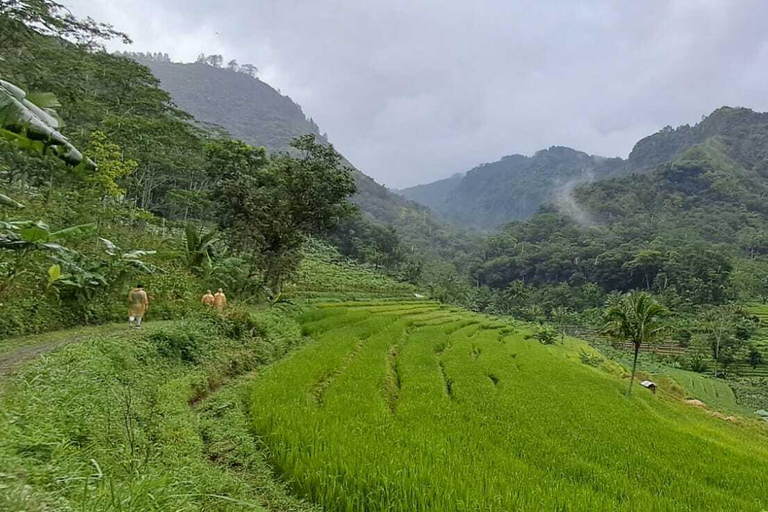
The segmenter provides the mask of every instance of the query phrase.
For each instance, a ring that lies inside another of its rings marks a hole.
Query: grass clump
[[[246,318],[242,312],[220,320],[203,317],[146,326],[139,332],[122,325],[102,328],[75,343],[21,368],[18,373],[5,381],[0,392],[0,486],[0,510],[156,511],[179,510],[231,511],[244,510],[313,510],[309,506],[287,496],[285,489],[276,483],[248,427],[238,379],[281,357],[303,341],[298,325],[290,317],[259,311]],[[229,321],[262,326],[237,338],[226,335]],[[220,394],[215,394],[224,384],[234,384]]]

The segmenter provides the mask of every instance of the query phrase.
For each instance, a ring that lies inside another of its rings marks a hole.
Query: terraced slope
[[[547,510],[678,511],[725,510],[758,511],[768,508],[768,488],[763,481],[768,464],[768,433],[762,425],[747,420],[723,421],[667,395],[638,388],[630,399],[624,395],[626,380],[579,362],[578,350],[591,350],[572,338],[558,346],[544,346],[502,322],[426,302],[327,304],[304,315],[303,331],[315,340],[271,368],[253,384],[251,408],[254,424],[270,451],[272,463],[301,494],[333,511],[466,511]]]
[[[755,346],[762,352],[764,361],[768,362],[768,305],[754,303],[748,306],[747,311],[760,319],[760,327],[754,337]],[[768,377],[768,364],[762,364],[754,368],[747,364],[734,364],[730,369],[738,375],[748,377]]]

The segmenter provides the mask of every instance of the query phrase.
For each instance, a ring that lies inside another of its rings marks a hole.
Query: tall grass
[[[768,488],[764,480],[768,463],[768,435],[764,427],[745,419],[734,423],[715,418],[663,392],[655,395],[645,391],[626,398],[622,378],[579,362],[578,353],[584,347],[573,338],[558,346],[545,346],[526,338],[526,330],[431,304],[370,304],[363,307],[331,306],[313,311],[304,318],[304,332],[317,340],[272,367],[253,385],[251,408],[254,424],[269,449],[271,463],[283,474],[296,491],[331,510],[353,511],[624,510],[672,511],[729,510],[759,511],[768,507]]]
[[[34,361],[3,381],[0,396],[0,511],[100,511],[130,512],[198,510],[212,511],[314,511],[318,509],[287,496],[285,489],[274,482],[272,473],[250,432],[245,403],[236,378],[277,359],[304,340],[296,323],[290,318],[275,313],[242,313],[223,318],[212,316],[165,323],[148,322],[142,331],[133,331],[123,324],[81,331],[79,342]],[[73,332],[65,331],[45,336],[45,342],[67,339]],[[225,391],[208,397],[223,384],[231,384]]]

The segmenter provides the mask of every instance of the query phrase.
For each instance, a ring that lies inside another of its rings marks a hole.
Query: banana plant
[[[83,166],[92,170],[96,167],[93,161],[86,157],[76,148],[58,130],[63,123],[56,110],[61,104],[53,93],[28,93],[11,83],[0,79],[0,136],[11,141],[21,149],[44,152],[51,151],[70,166]],[[0,192],[0,206],[21,209],[23,205]]]
[[[74,226],[55,231],[51,231],[50,227],[41,221],[0,221],[0,226],[4,231],[0,233],[0,249],[15,251],[20,251],[25,254],[32,250],[49,250],[59,252],[70,250],[60,244],[60,243],[77,237],[93,233],[96,229],[96,224],[92,223]]]
[[[52,93],[40,93],[28,96],[25,91],[11,83],[0,79],[0,135],[16,144],[21,148],[52,152],[68,164],[74,166],[82,164],[89,166],[96,166],[76,148],[58,130],[62,123],[55,110],[60,104]],[[36,105],[33,101],[38,102],[41,106]]]
[[[14,256],[11,261],[4,261],[0,267],[0,297],[7,293],[17,279],[29,272],[23,267],[31,252],[42,251],[49,251],[57,254],[74,253],[76,252],[61,244],[65,241],[94,232],[96,228],[96,224],[85,224],[71,227],[56,231],[51,231],[50,227],[42,222],[24,221],[0,222],[0,250],[10,251]]]
[[[47,289],[54,288],[58,293],[70,298],[87,322],[90,314],[89,308],[96,294],[122,287],[132,277],[137,273],[153,274],[159,270],[153,265],[142,261],[143,257],[154,254],[156,251],[137,250],[123,251],[108,239],[99,238],[107,256],[106,260],[88,259],[80,253],[72,251],[53,255],[51,259],[53,263],[48,270],[48,280]]]
[[[187,265],[191,271],[203,274],[209,274],[213,266],[213,255],[214,245],[217,240],[217,231],[212,231],[207,233],[201,234],[191,225],[188,224],[185,228],[185,246],[187,258]]]
[[[131,250],[125,252],[108,239],[99,238],[109,258],[108,262],[102,267],[105,275],[111,276],[113,281],[121,285],[126,283],[135,273],[152,274],[161,271],[156,266],[142,260],[142,258],[156,254],[155,250]]]
[[[62,123],[55,109],[61,106],[53,93],[28,94],[20,88],[6,81],[0,80],[0,136],[12,142],[21,149],[44,152],[50,151],[71,166],[84,166],[88,168],[95,168],[95,164],[72,145],[58,130]],[[0,265],[0,297],[9,290],[16,279],[27,272],[22,267],[29,252],[42,250],[53,251],[61,254],[70,251],[60,243],[78,236],[92,233],[96,228],[96,224],[83,224],[52,232],[49,226],[41,221],[21,220],[23,221],[0,221],[0,251],[12,251],[16,256],[10,261],[3,261]],[[19,209],[25,207],[20,202],[0,193],[0,207]]]

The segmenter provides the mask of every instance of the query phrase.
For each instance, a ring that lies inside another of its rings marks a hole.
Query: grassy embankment
[[[188,317],[159,322],[167,313],[152,309],[142,332],[129,329],[124,323],[85,327],[3,340],[0,348],[0,420],[0,510],[114,510],[118,511],[177,510],[316,510],[312,506],[291,497],[275,479],[251,430],[244,393],[248,384],[264,367],[305,342],[294,315],[302,306],[289,306],[254,312],[235,310],[223,320],[191,308]],[[289,296],[302,301],[304,287],[314,273],[328,287],[331,298],[343,295],[372,296],[411,295],[412,287],[384,278],[367,268],[338,262],[328,250],[310,254]],[[197,298],[182,296],[178,299],[193,305]],[[339,268],[349,280],[338,282]],[[193,288],[184,282],[180,288]]]

